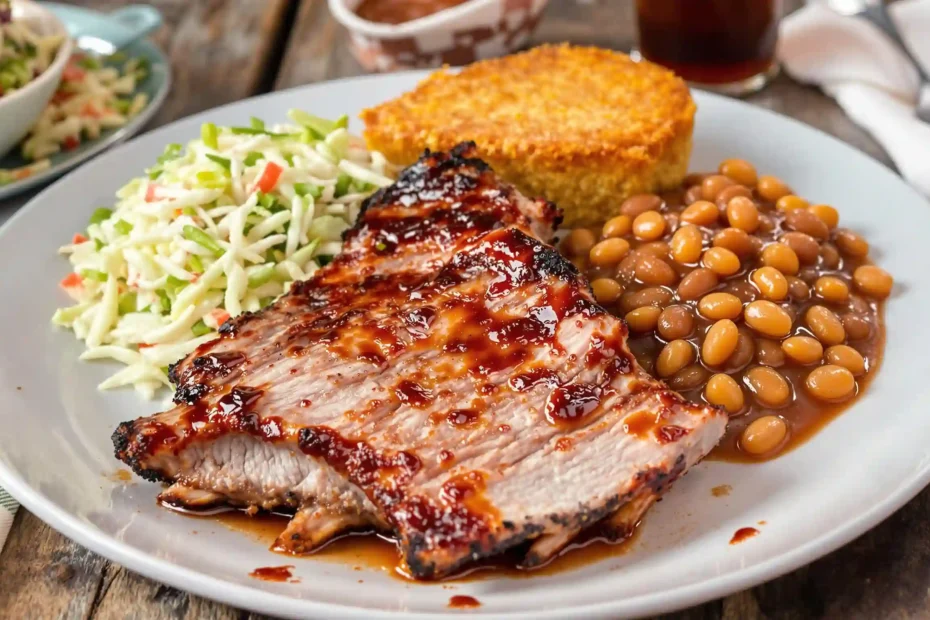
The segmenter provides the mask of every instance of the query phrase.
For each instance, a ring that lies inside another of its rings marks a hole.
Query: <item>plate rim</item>
[[[337,604],[286,596],[248,585],[233,583],[181,566],[146,553],[101,531],[95,526],[69,513],[39,491],[30,486],[0,458],[0,484],[27,509],[55,529],[79,544],[146,577],[212,600],[261,613],[271,613],[289,617],[323,616],[337,618],[396,618],[404,616],[451,618],[460,615],[455,612],[437,613],[413,611],[397,611]],[[748,568],[667,590],[599,603],[568,606],[550,610],[498,612],[475,610],[470,615],[482,617],[531,618],[602,617],[631,617],[676,611],[758,585],[810,563],[848,543],[892,515],[930,483],[930,460],[925,459],[891,494],[845,522],[805,543],[782,552]],[[856,147],[812,126],[769,109],[699,90],[693,89],[700,110],[701,99],[748,108],[757,113],[790,125],[796,130],[816,134],[818,138],[850,151],[851,155],[874,167],[878,175],[899,186],[917,201],[927,204],[927,200],[887,166]],[[429,75],[430,71],[417,70],[389,74],[358,76],[301,85],[232,102],[186,116],[146,133],[145,137],[157,138],[161,132],[168,132],[178,124],[208,117],[219,110],[297,91],[324,88],[335,83],[384,81]],[[24,213],[40,204],[62,179],[48,186],[22,206],[0,229],[0,241]],[[116,157],[124,144],[89,165],[104,165],[108,156]],[[81,173],[76,169],[64,178]]]
[[[99,138],[89,143],[85,150],[56,164],[47,169],[18,181],[0,187],[0,200],[10,199],[42,184],[48,184],[110,148],[119,145],[143,130],[145,126],[161,108],[165,102],[173,84],[173,73],[169,59],[159,46],[147,38],[137,41],[139,45],[147,48],[157,57],[159,66],[163,68],[164,80],[162,85],[145,108],[128,122],[106,138]],[[93,13],[101,13],[84,7],[67,5],[54,2],[42,2],[43,6],[54,13],[60,6],[70,11],[77,11]]]

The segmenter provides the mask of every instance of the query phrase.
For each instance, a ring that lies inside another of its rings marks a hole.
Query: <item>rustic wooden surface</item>
[[[363,73],[346,48],[346,34],[330,17],[324,0],[155,0],[167,22],[154,38],[169,53],[175,74],[174,90],[150,128],[201,110],[263,92]],[[928,489],[881,525],[845,547],[812,564],[759,587],[665,617],[678,620],[715,619],[732,620],[826,618],[930,618],[930,493]],[[261,617],[187,594],[139,576],[67,540],[21,508],[0,559],[0,618],[162,619],[203,618],[218,620]],[[632,42],[631,0],[609,0],[578,4],[569,0],[552,0],[536,37],[536,42],[571,40],[627,50]],[[890,165],[889,159],[879,146],[845,117],[836,105],[817,91],[781,76],[766,90],[749,98],[750,102],[799,119],[841,139]],[[126,3],[118,0],[91,0],[80,4],[107,9]],[[6,215],[24,202],[22,198],[0,203],[0,214]]]

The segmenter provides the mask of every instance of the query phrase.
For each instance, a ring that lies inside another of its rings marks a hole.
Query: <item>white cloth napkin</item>
[[[15,500],[0,488],[0,551],[2,549],[13,521],[18,505]]]
[[[815,1],[784,19],[780,35],[779,56],[787,72],[799,81],[818,85],[840,105],[853,121],[868,131],[884,147],[904,178],[925,195],[930,196],[930,124],[919,121],[914,114],[919,81],[915,69],[884,33],[863,19],[839,15],[819,2]],[[930,11],[930,0],[902,0],[889,5],[891,15],[914,53],[930,71]]]

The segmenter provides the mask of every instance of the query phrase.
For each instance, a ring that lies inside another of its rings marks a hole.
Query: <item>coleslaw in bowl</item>
[[[380,153],[367,151],[362,140],[347,133],[347,116],[333,121],[292,109],[290,124],[267,125],[254,117],[248,126],[226,127],[203,124],[200,137],[184,146],[171,143],[144,177],[135,178],[118,191],[116,205],[95,210],[86,229],[58,251],[68,257],[74,269],[60,284],[75,303],[56,312],[52,323],[71,329],[88,346],[81,359],[113,359],[126,365],[99,385],[102,390],[131,385],[149,399],[163,386],[170,385],[167,366],[216,336],[219,326],[231,316],[260,309],[288,290],[293,281],[305,279],[341,249],[341,234],[355,220],[363,200],[375,190],[393,183],[394,169]]]
[[[0,0],[0,13],[8,16],[8,23],[0,25],[0,49],[5,50],[5,56],[0,57],[0,82],[3,86],[0,96],[0,155],[7,153],[32,127],[58,86],[63,72],[73,49],[73,44],[60,20],[46,8],[33,2],[13,0],[9,12],[2,8],[5,0]]]
[[[20,89],[42,74],[50,67],[65,36],[60,33],[45,33],[36,31],[30,24],[28,20],[14,19],[13,9],[9,0],[0,0],[0,97]]]

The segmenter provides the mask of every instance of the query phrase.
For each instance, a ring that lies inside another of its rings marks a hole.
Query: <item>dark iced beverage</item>
[[[637,0],[639,37],[639,52],[647,59],[670,68],[687,80],[736,93],[743,93],[760,88],[775,71],[775,52],[779,19],[781,14],[781,0]]]

